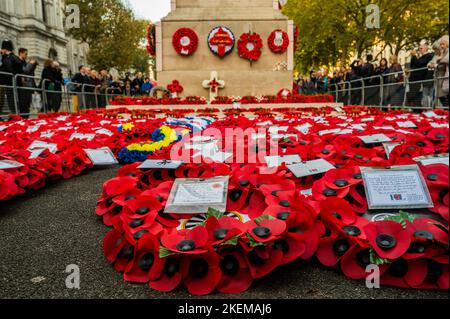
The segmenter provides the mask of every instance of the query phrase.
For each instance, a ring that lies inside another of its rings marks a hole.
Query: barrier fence
[[[344,103],[344,105],[362,105],[370,107],[387,107],[404,108],[414,110],[423,110],[439,108],[443,108],[448,109],[448,76],[439,76],[433,71],[427,68],[417,68],[419,69],[408,70],[391,73],[385,73],[369,77],[356,79],[349,81],[342,81],[338,83],[332,83],[329,87],[329,94],[332,94],[336,103]]]
[[[330,84],[328,91],[333,95],[335,103],[342,103],[346,105],[364,105],[370,107],[386,107],[405,108],[413,110],[420,110],[440,108],[448,108],[448,76],[438,76],[432,71],[427,68],[408,70],[393,73],[389,73]],[[27,75],[15,75],[8,73],[0,72],[0,118],[7,118],[9,114],[17,114],[27,117],[33,114],[60,111],[74,112],[80,110],[102,108],[106,107],[110,100],[117,96],[122,95],[117,88],[111,87],[103,89],[99,86],[69,82],[65,84]]]

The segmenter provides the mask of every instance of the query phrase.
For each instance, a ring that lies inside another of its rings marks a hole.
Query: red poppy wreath
[[[174,33],[172,41],[173,46],[175,50],[179,55],[188,56],[192,55],[197,50],[199,41],[197,34],[193,30],[189,28],[180,28]]]
[[[273,53],[277,53],[279,54],[284,53],[287,49],[290,43],[290,42],[288,34],[280,29],[278,29],[273,31],[270,35],[268,39],[268,45],[270,49]]]
[[[243,33],[238,41],[238,53],[241,58],[246,59],[252,62],[258,60],[262,54],[263,42],[259,34],[255,33]]]

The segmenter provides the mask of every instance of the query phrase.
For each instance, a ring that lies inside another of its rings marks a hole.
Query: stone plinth
[[[178,0],[172,2],[173,11],[157,25],[157,78],[159,83],[164,86],[176,79],[180,81],[184,88],[183,96],[196,95],[208,98],[210,92],[202,87],[202,82],[211,77],[211,71],[217,71],[220,79],[226,81],[226,88],[219,90],[219,95],[237,96],[252,95],[274,95],[282,88],[292,88],[293,52],[293,23],[278,10],[274,8],[274,0],[247,0],[243,1],[231,0]],[[261,37],[264,45],[260,59],[252,63],[238,56],[236,44],[231,53],[224,58],[220,58],[212,53],[208,47],[207,38],[210,31],[217,26],[225,26],[232,30],[237,41],[241,34],[250,31],[258,33]],[[197,51],[191,56],[187,57],[178,55],[172,46],[172,36],[178,29],[185,27],[192,28],[199,36],[199,45]],[[276,29],[281,29],[289,34],[290,45],[286,53],[280,54],[273,54],[266,43],[271,32]],[[283,62],[286,66],[284,70],[275,71],[276,67]]]

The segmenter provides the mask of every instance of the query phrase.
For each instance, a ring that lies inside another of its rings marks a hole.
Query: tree
[[[136,19],[131,9],[125,6],[121,0],[67,0],[66,4],[75,4],[79,6],[80,10],[80,28],[68,30],[69,34],[75,38],[89,45],[88,61],[93,67],[98,68],[106,67],[111,68],[115,68],[121,72],[125,71],[131,68],[146,72],[148,71],[148,63],[150,58],[143,45],[145,38],[148,21]]]
[[[415,45],[422,39],[434,40],[448,32],[448,2],[444,0],[427,1],[423,0],[379,0],[373,3],[379,6],[380,14],[380,28],[368,28],[366,21],[368,17],[367,6],[371,4],[372,0],[335,0],[326,2],[315,0],[289,0],[283,10],[285,14],[295,21],[299,28],[298,49],[296,53],[296,64],[297,70],[305,72],[311,67],[343,65],[348,65],[351,54],[355,53],[359,56],[368,51],[375,45],[391,48],[392,53],[397,53],[403,49],[407,49]]]

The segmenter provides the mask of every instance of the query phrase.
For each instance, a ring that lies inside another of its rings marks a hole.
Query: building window
[[[46,0],[41,0],[42,15],[42,19],[44,23],[48,23],[47,10],[46,4]]]

